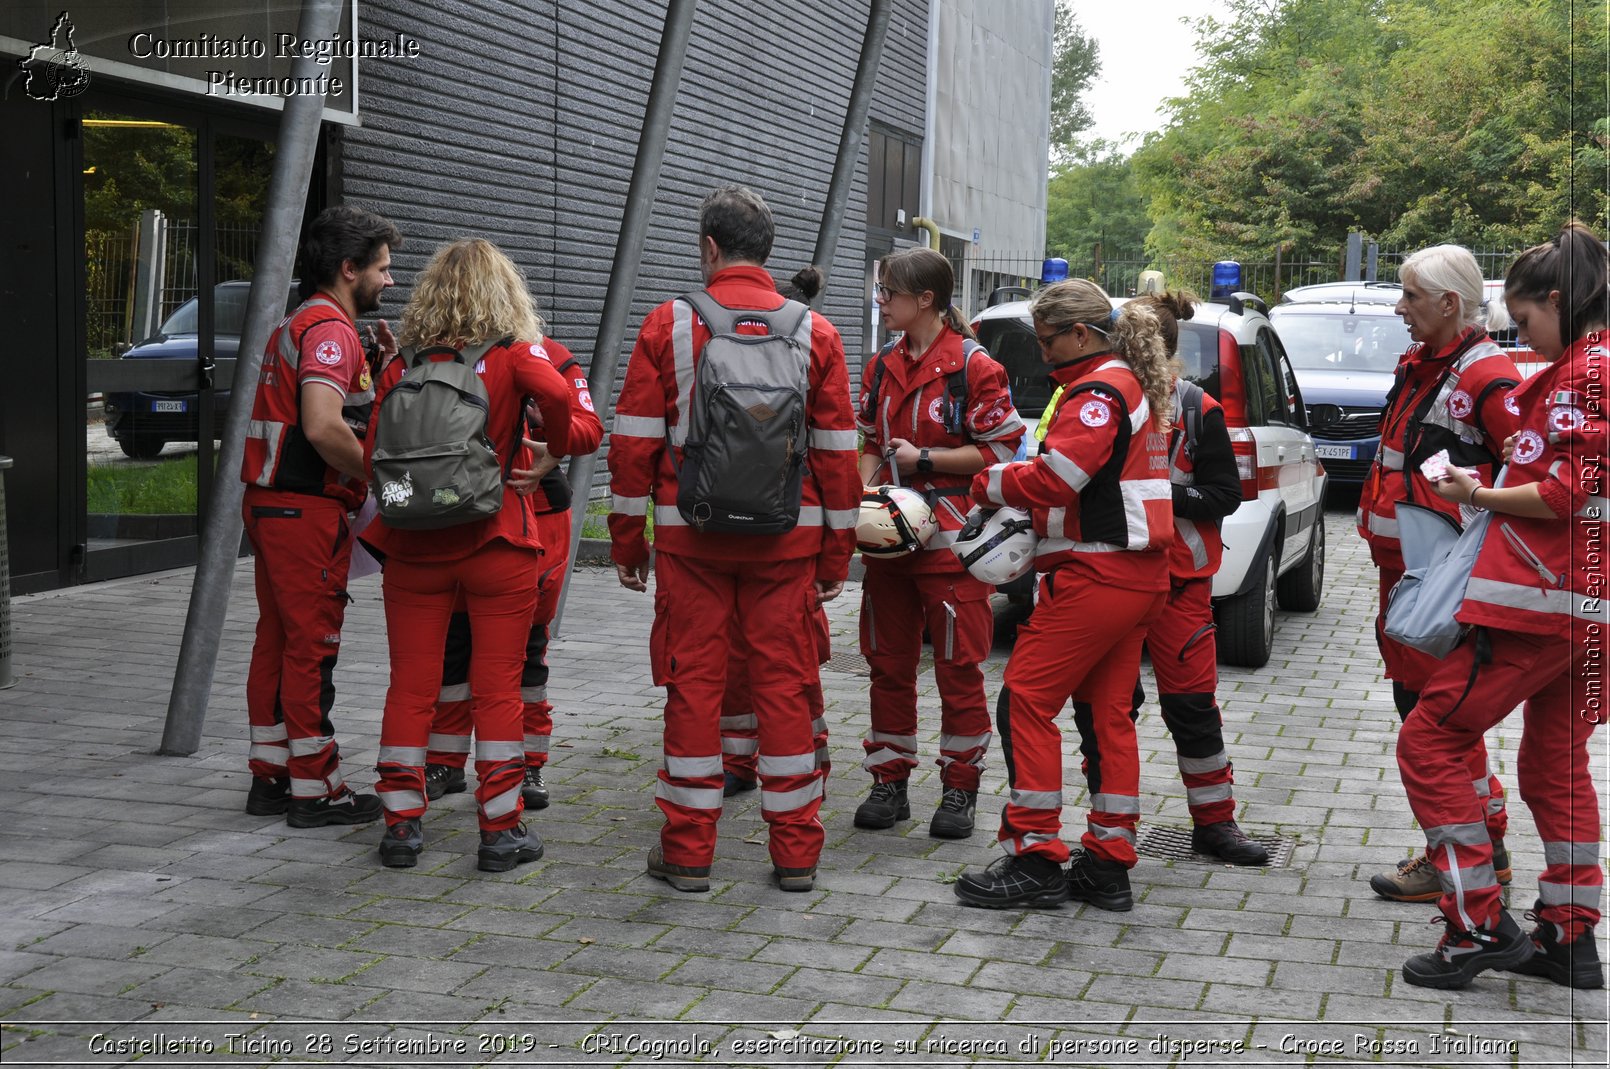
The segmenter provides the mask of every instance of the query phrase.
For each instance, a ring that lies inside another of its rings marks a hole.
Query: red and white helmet
[[[975,579],[998,587],[1020,577],[1033,567],[1038,540],[1029,513],[1017,508],[1003,507],[987,512],[975,505],[951,547],[952,551]]]
[[[863,554],[878,557],[893,557],[913,552],[923,547],[929,541],[937,527],[933,511],[921,493],[905,487],[885,485],[866,490],[862,499],[856,531],[857,543]]]

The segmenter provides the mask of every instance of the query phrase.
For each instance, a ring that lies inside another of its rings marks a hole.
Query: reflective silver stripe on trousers
[[[773,776],[778,777],[813,773],[816,769],[814,752],[795,755],[770,755],[760,752],[757,762],[757,771],[763,777]]]
[[[613,495],[611,501],[611,509],[613,513],[631,516],[646,516],[651,499],[647,496],[637,497],[625,497],[618,495]]]
[[[862,767],[870,771],[878,766],[892,762],[903,762],[915,765],[914,753],[910,751],[899,751],[886,747],[867,752],[862,762]]]
[[[622,414],[617,411],[611,429],[613,435],[654,439],[663,439],[666,433],[666,420],[662,417],[635,416]]]
[[[753,713],[730,716],[722,716],[719,721],[719,726],[722,731],[758,729],[758,720]]]
[[[1544,590],[1540,587],[1509,583],[1497,580],[1473,576],[1468,581],[1465,592],[1466,600],[1543,614],[1569,616],[1587,621],[1604,622],[1607,602],[1597,601],[1597,611],[1589,607],[1595,604],[1594,599],[1584,599],[1565,589]]]
[[[377,794],[385,809],[395,812],[424,809],[426,802],[425,796],[418,791],[408,790],[386,790],[377,788]]]
[[[520,696],[523,703],[538,703],[546,700],[546,685],[541,686],[521,687],[520,692]]]
[[[471,699],[470,685],[466,683],[444,685],[440,690],[438,696],[438,702],[448,702],[467,701]]]
[[[535,753],[548,754],[550,747],[550,736],[543,735],[525,734],[523,742],[525,753]]]
[[[1597,866],[1600,857],[1599,844],[1594,842],[1543,842],[1545,865],[1586,866]]]
[[[258,726],[254,725],[250,727],[250,742],[255,743],[264,743],[287,742],[286,730],[283,723],[265,726]]]
[[[1008,854],[1016,856],[1028,851],[1033,846],[1043,845],[1057,841],[1061,836],[1056,833],[1029,832],[1013,838],[1008,838],[1002,842],[1002,846]]]
[[[302,738],[292,738],[287,740],[290,754],[296,757],[305,757],[314,756],[333,744],[335,740],[333,735]]]
[[[1022,808],[1042,810],[1058,810],[1064,806],[1061,791],[1027,791],[1012,789],[1009,795],[1009,804]]]
[[[382,745],[379,750],[378,762],[384,764],[394,764],[412,767],[423,766],[426,762],[426,748]]]
[[[1446,845],[1456,845],[1473,846],[1489,842],[1490,838],[1485,822],[1477,822],[1430,827],[1425,830],[1429,850]]]
[[[287,764],[288,748],[282,744],[251,744],[248,750],[248,759],[279,767],[283,767]]]
[[[723,735],[721,742],[723,753],[738,756],[744,756],[758,753],[758,739]]]
[[[694,315],[693,308],[684,301],[678,300],[672,303],[672,340],[676,394],[673,402],[677,412],[677,422],[667,427],[672,447],[681,447],[686,441],[689,421],[686,402],[692,395],[694,375],[694,359],[692,338]]]
[[[277,462],[278,452],[285,428],[285,424],[275,421],[251,420],[248,425],[247,437],[262,440],[265,444],[265,456],[260,474],[255,481],[256,486],[272,487],[274,473]]]
[[[970,736],[948,735],[941,735],[939,742],[940,750],[959,751],[966,751],[979,748],[987,748],[994,734],[987,732],[980,735]]]
[[[703,756],[664,756],[662,766],[669,776],[678,779],[715,776],[721,775],[723,770],[721,755],[717,754]]]
[[[1472,890],[1498,886],[1495,868],[1490,864],[1462,868],[1457,871],[1457,875],[1451,870],[1445,873],[1439,871],[1439,882],[1446,893],[1457,893],[1459,889]]]
[[[1591,909],[1598,909],[1601,897],[1602,887],[1597,885],[1583,885],[1561,884],[1548,881],[1538,880],[1539,897],[1544,906],[1561,906],[1568,905]]]
[[[1131,796],[1102,793],[1091,795],[1089,803],[1092,809],[1100,812],[1117,815],[1140,815],[1139,796]]]
[[[773,791],[762,786],[761,797],[761,807],[763,811],[776,813],[792,811],[803,807],[823,796],[823,782],[821,778],[816,778],[807,786],[788,791]],[[812,772],[816,771],[813,764]]]
[[[853,430],[831,430],[811,428],[808,433],[808,444],[810,448],[823,450],[852,451],[858,448],[858,433]]]
[[[328,779],[307,779],[291,777],[290,782],[291,792],[294,797],[321,797],[338,794],[345,785],[344,777],[338,768]]]
[[[1123,840],[1133,845],[1136,840],[1135,833],[1130,829],[1110,826],[1087,822],[1087,829],[1097,838],[1103,840]]]
[[[1178,767],[1182,773],[1200,775],[1217,771],[1226,767],[1229,762],[1225,751],[1221,751],[1213,756],[1197,758],[1182,756],[1177,757]]]
[[[680,786],[669,783],[662,779],[657,779],[655,794],[657,799],[688,808],[711,810],[721,810],[723,797],[722,788],[697,788]]]
[[[1201,787],[1187,788],[1187,799],[1188,805],[1205,805],[1229,800],[1232,796],[1231,784],[1225,783]]]
[[[477,739],[474,745],[474,754],[476,762],[497,762],[522,760],[524,755],[523,740],[494,740],[484,741]]]
[[[489,799],[480,807],[482,815],[489,820],[500,818],[516,811],[521,801],[521,787],[517,785]]]
[[[458,735],[440,734],[432,732],[428,738],[428,749],[441,753],[458,753],[469,754],[471,746],[471,740],[469,735]]]

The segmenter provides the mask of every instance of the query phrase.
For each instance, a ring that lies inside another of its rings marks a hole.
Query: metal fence
[[[85,245],[86,279],[86,347],[91,358],[111,357],[114,344],[143,341],[132,336],[135,319],[134,299],[136,264],[139,255],[136,222],[124,231],[87,231]],[[191,220],[169,220],[164,232],[163,279],[156,321],[160,322],[199,291],[198,269],[199,226]],[[219,281],[252,278],[259,231],[254,227],[237,226],[216,229],[216,273]]]

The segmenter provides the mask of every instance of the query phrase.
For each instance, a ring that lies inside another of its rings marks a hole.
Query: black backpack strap
[[[965,431],[966,404],[968,393],[967,368],[974,354],[983,350],[983,346],[973,339],[963,338],[964,361],[961,368],[947,376],[947,404],[945,426],[948,433],[955,435],[963,435]]]
[[[1180,425],[1183,429],[1176,428],[1175,435],[1183,435],[1176,443],[1176,447],[1182,449],[1187,457],[1194,459],[1203,417],[1203,399],[1205,392],[1200,386],[1182,378],[1178,384],[1182,411]]]
[[[733,309],[721,304],[705,289],[684,293],[679,299],[688,303],[711,330],[712,335],[733,333],[739,321],[750,320],[764,322],[770,335],[792,338],[798,331],[805,317],[810,311],[809,307],[797,301],[785,300],[784,304],[773,310],[749,309]]]
[[[874,356],[872,364],[872,376],[862,408],[861,416],[864,423],[875,425],[878,398],[885,372],[885,360],[897,345],[897,340],[891,340]]]

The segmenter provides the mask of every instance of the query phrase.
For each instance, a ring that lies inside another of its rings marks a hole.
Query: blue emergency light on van
[[[1210,299],[1215,300],[1226,298],[1242,288],[1242,265],[1235,261],[1217,261],[1213,267]]]
[[[1066,259],[1058,257],[1044,259],[1042,266],[1041,283],[1047,285],[1065,280],[1069,277],[1069,266]]]

